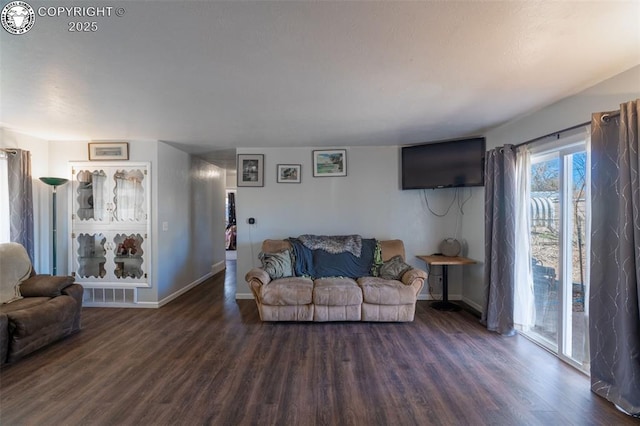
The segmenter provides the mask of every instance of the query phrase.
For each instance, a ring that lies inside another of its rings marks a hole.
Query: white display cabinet
[[[150,286],[149,276],[151,255],[150,250],[150,163],[114,162],[103,163],[93,162],[75,162],[71,164],[72,194],[70,198],[70,223],[71,237],[70,270],[76,281],[85,287],[85,303],[89,306],[129,305],[137,303],[137,288]]]

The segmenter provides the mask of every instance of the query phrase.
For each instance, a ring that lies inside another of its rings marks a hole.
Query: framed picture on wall
[[[128,142],[92,142],[88,144],[88,157],[90,161],[117,160],[129,160],[129,149]]]
[[[237,187],[264,187],[264,154],[237,154]]]
[[[313,177],[347,176],[347,166],[346,149],[337,149],[335,150],[313,150]]]
[[[301,183],[301,164],[277,164],[277,183]]]

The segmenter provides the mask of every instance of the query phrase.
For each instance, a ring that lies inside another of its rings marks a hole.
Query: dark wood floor
[[[589,379],[522,337],[504,338],[486,331],[470,313],[437,312],[420,300],[414,323],[260,323],[253,300],[234,301],[235,275],[231,262],[226,277],[222,273],[160,309],[83,309],[83,331],[0,371],[0,425],[242,425],[247,424],[272,425],[611,425],[634,424],[634,420],[616,411],[612,405],[589,391]]]

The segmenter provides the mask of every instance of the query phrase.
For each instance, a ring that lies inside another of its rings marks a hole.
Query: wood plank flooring
[[[426,301],[419,301],[414,323],[260,323],[254,301],[234,300],[235,278],[234,262],[229,262],[226,274],[221,273],[162,308],[156,310],[89,308],[83,310],[83,331],[0,370],[0,425],[529,425],[615,425],[638,424],[589,391],[589,379],[520,336],[506,338],[487,332],[469,312],[435,312]]]

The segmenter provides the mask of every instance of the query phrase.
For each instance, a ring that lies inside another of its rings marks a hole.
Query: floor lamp
[[[57,222],[56,199],[57,187],[66,184],[69,180],[64,178],[50,177],[41,177],[40,180],[46,184],[53,187],[53,199],[52,203],[53,219],[53,227],[52,225],[53,233],[53,252],[52,250],[53,260],[52,275],[56,275],[57,271],[57,258],[56,254],[57,250]]]

